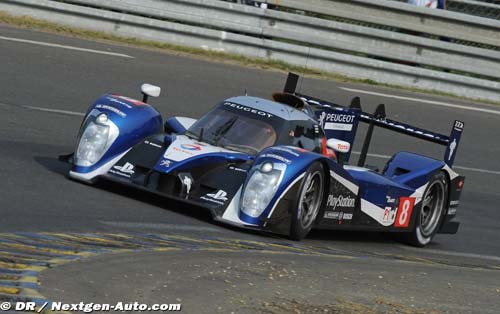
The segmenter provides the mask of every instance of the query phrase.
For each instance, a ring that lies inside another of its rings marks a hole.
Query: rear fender
[[[442,161],[438,160],[418,154],[407,152],[399,152],[392,157],[387,163],[383,173],[383,175],[403,185],[409,186],[414,189],[418,189],[428,183],[434,175],[443,169],[447,165]]]

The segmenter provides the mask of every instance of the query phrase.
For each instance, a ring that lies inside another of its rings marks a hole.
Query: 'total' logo
[[[180,147],[184,149],[193,151],[197,151],[201,150],[201,146],[193,144],[181,144]]]

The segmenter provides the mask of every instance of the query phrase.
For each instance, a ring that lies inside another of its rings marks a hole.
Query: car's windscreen
[[[186,133],[187,136],[217,146],[250,154],[256,154],[265,148],[275,144],[277,137],[277,132],[270,121],[266,121],[265,117],[247,112],[235,110],[231,108],[217,107],[205,115],[194,124]]]

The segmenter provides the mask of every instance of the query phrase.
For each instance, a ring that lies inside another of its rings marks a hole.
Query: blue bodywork
[[[116,140],[97,163],[88,167],[78,166],[74,166],[72,171],[80,173],[87,173],[97,169],[136,144],[148,136],[160,132],[163,126],[162,118],[159,112],[155,108],[148,104],[125,97],[107,94],[97,99],[92,106],[89,107],[84,122],[89,118],[93,118],[101,113],[106,113],[113,122],[119,128],[119,136]]]

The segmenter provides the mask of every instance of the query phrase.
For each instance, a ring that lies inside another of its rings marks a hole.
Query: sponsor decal
[[[225,101],[224,106],[229,106],[229,107],[248,112],[262,116],[270,118],[274,117],[273,116],[272,114],[259,110],[249,107],[241,105],[228,102],[226,102]]]
[[[334,195],[329,195],[328,198],[326,206],[333,207],[334,211],[337,207],[346,208],[354,208],[355,206],[355,201],[356,199],[349,196],[345,196],[339,195],[338,197],[332,196]]]
[[[116,97],[124,100],[130,102],[128,103],[132,103],[134,105],[138,106],[147,105],[143,102],[138,100],[123,96],[116,96]]]
[[[193,156],[197,154],[193,153],[193,151],[185,150],[178,147],[173,147],[173,150],[179,152],[183,152],[181,153],[187,154]],[[168,150],[167,150],[164,155],[163,157],[166,158],[170,155],[169,154]],[[174,159],[175,161],[175,158],[171,158]]]
[[[181,144],[180,147],[187,150],[194,151],[199,151],[203,148],[199,145],[195,144]]]
[[[413,197],[401,197],[400,200],[399,207],[397,212],[396,221],[394,226],[398,228],[407,228],[409,224],[411,217],[412,212],[415,202],[415,198]]]
[[[335,123],[327,122],[326,124],[325,122],[324,128],[325,130],[329,130],[346,131],[348,132],[352,131],[353,125],[354,124],[347,124]]]
[[[160,161],[160,166],[168,168],[169,167],[170,167],[172,162],[171,161],[167,159],[164,159]]]
[[[326,219],[343,220],[352,220],[353,216],[353,214],[351,213],[338,212],[334,211],[333,212],[329,211],[324,213],[324,218]]]
[[[319,125],[323,126],[324,125],[324,121],[326,117],[326,112],[322,112],[318,119],[318,121]]]
[[[338,113],[329,113],[331,114],[327,114],[325,120],[327,122],[332,122],[349,123],[353,123],[355,118],[355,115],[342,114]]]
[[[464,127],[464,123],[460,121],[455,121],[454,128],[457,131],[462,132]]]
[[[322,112],[318,119],[318,123],[322,126],[324,130],[352,131],[353,127],[353,124],[355,120],[355,115],[351,114],[334,113],[330,113]]]
[[[389,204],[394,204],[396,200],[397,199],[393,198],[392,197],[387,195],[386,198],[386,203]]]
[[[201,199],[211,202],[221,205],[224,205],[224,202],[228,200],[227,195],[227,193],[223,190],[219,190],[215,193],[210,193],[205,196],[200,197],[200,199]]]
[[[384,223],[389,223],[389,225],[392,225],[394,222],[396,218],[396,214],[397,212],[396,208],[390,207],[391,206],[386,206],[384,210],[384,214],[383,219],[382,219]]]
[[[156,143],[146,140],[145,139],[144,143],[151,146],[159,148],[162,148],[162,146]]]
[[[191,189],[192,183],[192,182],[191,178],[190,178],[186,176],[186,178],[185,176],[182,182],[184,186],[185,184],[186,188],[186,193],[189,194]]]
[[[168,159],[172,161],[181,161],[186,159],[192,156],[200,155],[205,152],[214,152],[218,150],[213,149],[210,151],[210,148],[207,148],[207,145],[195,142],[187,141],[181,142],[175,142],[167,149],[163,155],[163,158]]]
[[[457,208],[459,204],[459,201],[457,200],[453,201],[451,201],[449,205],[450,205],[448,211],[447,215],[455,215],[457,212]]]
[[[350,145],[343,144],[341,143],[337,143],[337,147],[338,151],[343,152],[348,152],[350,148]]]
[[[333,212],[329,211],[324,213],[324,218],[327,219],[338,219],[340,213],[338,212]]]
[[[233,166],[229,166],[229,169],[235,171],[241,172],[245,172],[246,174],[247,170],[246,169],[238,168]]]
[[[135,173],[134,169],[135,167],[131,163],[127,162],[122,166],[117,166],[119,165],[113,166],[113,169],[119,170],[117,171],[110,170],[110,172],[116,174],[129,178]]]
[[[457,145],[456,139],[454,139],[452,143],[449,146],[449,153],[448,160],[451,160],[452,157]]]
[[[305,153],[309,152],[309,151],[303,148],[297,147],[293,147],[293,149],[303,153]]]
[[[421,130],[417,130],[412,128],[412,127],[401,124],[397,124],[391,121],[387,121],[383,120],[381,121],[385,121],[387,125],[401,129],[424,136],[431,138],[442,138],[438,136],[430,133],[425,133]]]
[[[193,180],[190,174],[179,174],[179,177],[183,186],[183,191],[186,195],[186,198],[189,193],[190,193],[192,186]]]
[[[112,97],[107,97],[107,99],[111,102],[119,104],[124,106],[128,108],[128,109],[132,109],[133,107],[129,104]]]
[[[267,157],[276,159],[285,163],[290,164],[291,162],[290,160],[278,155],[274,154],[263,154],[265,155],[260,156],[264,158]]]
[[[125,113],[118,109],[114,107],[108,105],[98,104],[95,107],[95,108],[100,109],[108,110],[115,113],[121,117],[121,118],[125,118],[127,115]]]
[[[297,157],[301,156],[299,154],[295,152],[291,149],[280,147],[274,147],[276,148],[272,148],[275,150],[285,152],[290,154],[296,157]]]
[[[222,190],[218,190],[216,193],[210,194],[208,194],[206,195],[214,199],[219,200],[226,201],[228,200],[226,196],[227,196],[227,194],[226,192]]]
[[[346,221],[352,220],[353,215],[352,213],[338,212],[332,212],[332,213],[331,217],[335,217],[331,219],[336,219],[338,224],[342,224]],[[325,214],[325,219],[326,217],[326,212]]]

